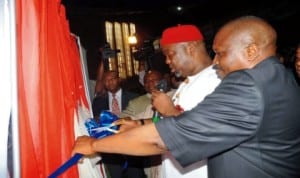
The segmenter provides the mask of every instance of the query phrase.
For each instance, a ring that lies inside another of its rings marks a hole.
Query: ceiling
[[[62,0],[62,2],[66,7],[69,20],[70,18],[71,28],[75,26],[80,20],[85,19],[84,21],[90,21],[93,19],[103,20],[122,21],[133,22],[137,24],[137,28],[140,28],[143,38],[149,38],[159,36],[161,32],[165,27],[181,23],[193,23],[203,28],[217,28],[227,20],[240,15],[257,15],[265,18],[275,25],[280,32],[283,28],[294,28],[294,24],[299,18],[299,9],[294,0],[278,0],[274,1],[264,0],[244,0],[239,2],[235,2],[236,0],[219,1],[215,0],[153,0],[149,1],[143,0]],[[183,8],[179,11],[176,9],[179,5]],[[292,25],[290,27],[285,25]]]
[[[69,6],[91,7],[96,8],[101,8],[122,9],[132,9],[130,10],[137,9],[150,9],[158,7],[175,5],[186,4],[191,4],[207,2],[209,0],[150,0],[152,1],[146,0],[97,0],[62,0],[62,3]]]
[[[105,16],[134,15],[144,13],[155,13],[159,12],[170,13],[177,13],[173,11],[175,6],[181,5],[184,9],[179,13],[188,13],[195,10],[199,13],[205,14],[211,16],[215,16],[216,15],[220,17],[224,13],[233,13],[239,11],[243,11],[247,10],[252,11],[264,11],[268,14],[270,9],[274,9],[275,11],[280,10],[281,12],[286,11],[297,11],[297,8],[295,0],[278,0],[274,1],[268,0],[245,0],[241,1],[231,0],[222,1],[218,0],[150,0],[152,1],[146,0],[62,0],[62,3],[68,8],[93,9],[97,9],[100,11],[98,13]],[[282,16],[280,13],[276,15]]]
[[[145,40],[157,38],[166,27],[172,26],[178,24],[191,23],[200,27],[206,38],[206,42],[209,46],[212,42],[214,35],[218,28],[228,20],[241,15],[255,15],[266,19],[274,26],[278,33],[279,39],[279,48],[289,48],[300,42],[300,29],[299,24],[300,14],[299,6],[295,0],[246,0],[235,2],[237,0],[228,0],[224,1],[220,0],[153,0],[149,1],[143,0],[61,0],[66,8],[67,17],[69,20],[71,31],[80,37],[82,44],[89,51],[96,50],[105,43],[104,20],[124,22],[132,22],[136,24],[137,32],[137,36],[140,42]],[[88,54],[88,60],[90,66],[95,66],[95,55]],[[178,5],[182,7],[181,11],[175,10]]]

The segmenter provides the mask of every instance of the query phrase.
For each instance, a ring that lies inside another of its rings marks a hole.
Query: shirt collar
[[[115,94],[116,99],[117,98],[121,98],[122,90],[123,89],[119,89]],[[110,97],[112,98],[112,93],[110,92],[108,92]]]
[[[208,72],[206,71],[210,71],[210,69],[214,66],[211,65],[207,67],[196,74],[192,76],[189,76],[187,77],[189,82],[193,81],[194,80],[201,75],[205,75],[204,74]]]

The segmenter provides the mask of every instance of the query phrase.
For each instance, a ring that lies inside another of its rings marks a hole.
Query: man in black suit
[[[105,93],[101,95],[97,95],[93,100],[92,105],[93,113],[95,118],[98,118],[100,114],[103,110],[107,110],[112,111],[111,105],[112,101],[112,95],[115,94],[120,105],[119,104],[120,108],[121,111],[126,108],[130,100],[139,96],[139,94],[128,91],[121,88],[121,84],[120,79],[117,72],[115,71],[105,71],[103,77],[103,84],[106,91]]]
[[[111,152],[138,155],[146,155],[163,153],[168,149],[183,167],[204,158],[208,158],[208,172],[209,178],[269,178],[273,177],[296,178],[300,177],[299,167],[300,163],[300,109],[300,89],[294,78],[279,61],[276,55],[276,46],[277,34],[273,27],[262,19],[251,16],[246,16],[231,21],[222,27],[217,33],[214,39],[213,48],[216,54],[214,60],[218,73],[222,78],[222,82],[217,88],[192,110],[180,113],[174,109],[166,108],[159,92],[153,93],[153,104],[159,112],[166,116],[171,115],[179,115],[175,117],[165,118],[157,123],[135,128],[119,134],[99,140],[86,136],[78,137],[73,152],[88,155],[98,152]],[[165,56],[171,59],[183,51],[174,51]],[[178,36],[174,36],[171,40],[183,40]],[[164,38],[164,34],[161,43],[164,50]],[[117,141],[126,139],[126,144]],[[117,144],[117,149],[110,144]],[[183,52],[189,53],[189,49]],[[189,35],[189,39],[194,38]]]
[[[138,96],[139,95],[122,89],[120,83],[120,79],[116,71],[106,71],[103,76],[103,83],[106,91],[107,91],[104,95],[100,95],[95,98],[92,103],[93,114],[97,120],[102,111],[106,110],[113,111],[112,102],[113,104],[113,95],[115,96],[118,102],[119,112],[126,108],[130,100]],[[121,178],[125,177],[132,178],[144,178],[143,162],[142,157],[129,156],[125,155],[113,154],[101,154],[102,160],[108,170],[111,178]],[[120,113],[114,113],[118,115]]]

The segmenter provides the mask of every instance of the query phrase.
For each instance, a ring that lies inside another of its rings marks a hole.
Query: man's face
[[[104,80],[104,85],[106,89],[107,90],[112,93],[118,92],[117,91],[120,89],[120,85],[119,78],[116,72],[109,72],[105,74],[104,77],[103,82]]]
[[[186,49],[186,43],[173,43],[175,44],[170,44],[162,46],[163,52],[166,58],[165,61],[168,65],[172,72],[179,76],[178,77],[182,76],[185,77],[190,75],[190,71],[191,71],[190,67],[191,61],[190,56],[187,54]]]
[[[227,34],[223,32],[223,33],[218,34],[215,38],[214,42],[213,47],[215,54],[214,61],[215,67],[219,76],[219,77],[223,78],[230,73],[234,71],[242,69],[247,68],[246,66],[247,64],[243,62],[246,61],[245,54],[244,55],[245,50],[243,49],[245,49],[244,45],[240,44],[239,39],[239,37],[232,38]]]
[[[161,79],[161,77],[159,73],[155,72],[150,72],[146,74],[144,78],[144,87],[147,92],[150,93],[155,89],[157,84],[158,84]]]

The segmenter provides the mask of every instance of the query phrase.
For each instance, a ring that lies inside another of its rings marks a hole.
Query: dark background
[[[141,47],[143,40],[151,40],[160,37],[163,30],[167,27],[179,24],[185,24],[189,23],[197,25],[201,29],[204,34],[208,48],[211,46],[214,35],[220,26],[230,19],[243,15],[255,15],[266,19],[274,26],[278,33],[278,50],[282,55],[290,57],[294,47],[300,42],[300,29],[299,25],[300,19],[299,7],[297,1],[293,0],[278,0],[274,1],[254,0],[247,0],[235,2],[231,0],[224,1],[222,0],[153,0],[149,1],[141,0],[61,0],[65,6],[67,15],[72,33],[79,36],[82,44],[87,51],[88,66],[90,79],[95,79],[97,67],[99,60],[99,54],[98,49],[104,45],[105,41],[105,31],[104,21],[132,22],[136,24],[137,36]],[[184,8],[181,12],[176,11],[176,5],[180,5]]]

